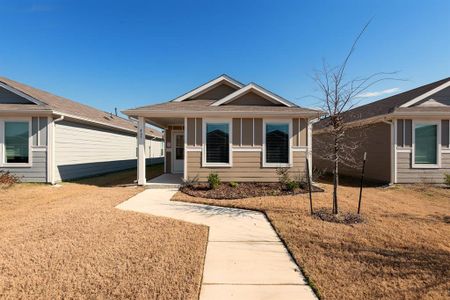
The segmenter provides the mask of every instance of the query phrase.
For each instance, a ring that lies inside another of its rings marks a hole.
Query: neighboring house
[[[0,170],[7,171],[18,176],[25,182],[43,182],[54,183],[59,181],[91,176],[114,171],[136,167],[137,146],[136,125],[130,121],[108,113],[90,107],[5,78],[0,77]],[[161,132],[146,127],[146,139],[151,142],[151,156],[154,162],[163,161],[163,141]],[[150,149],[146,149],[146,157],[149,157]]]
[[[394,183],[443,183],[444,173],[450,173],[449,121],[450,117],[450,77],[372,103],[355,108],[345,113],[344,119],[351,128],[345,138],[349,140],[364,133],[356,156],[362,159],[363,152],[367,152],[366,177],[374,181]],[[330,139],[330,135],[326,133],[327,119],[314,124],[313,144],[315,145],[314,166],[320,169],[331,170],[331,162],[323,160],[317,145]],[[341,173],[352,176],[359,176],[361,170],[342,166]]]
[[[217,173],[223,181],[234,181],[239,182],[248,181],[263,182],[278,181],[277,167],[289,167],[292,176],[305,176],[305,158],[311,154],[311,120],[319,116],[319,111],[303,108],[253,83],[245,85],[225,75],[223,75],[169,102],[141,107],[124,111],[126,115],[139,119],[139,131],[144,128],[146,122],[165,129],[166,142],[165,173],[178,173],[185,179],[197,179],[205,182],[210,173]],[[145,184],[144,152],[145,142],[139,133],[138,180],[139,184]]]

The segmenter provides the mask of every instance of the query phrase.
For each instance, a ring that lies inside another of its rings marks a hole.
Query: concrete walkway
[[[303,276],[266,218],[262,213],[253,211],[172,201],[169,200],[178,191],[175,189],[149,189],[116,206],[120,209],[152,214],[209,226],[209,235],[200,298],[201,300],[214,299],[275,299],[279,300],[288,299],[316,299],[312,290],[306,283]]]

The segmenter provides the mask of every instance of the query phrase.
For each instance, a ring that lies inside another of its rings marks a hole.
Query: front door
[[[173,173],[183,173],[184,171],[184,133],[174,133],[173,136],[174,153],[173,158]]]

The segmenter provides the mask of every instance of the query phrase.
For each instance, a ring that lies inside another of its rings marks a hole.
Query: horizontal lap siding
[[[189,151],[187,154],[187,170],[189,178],[193,178],[198,176],[198,181],[206,181],[209,174],[212,173],[217,173],[222,181],[231,181],[242,182],[249,181],[274,182],[278,181],[278,176],[276,173],[276,168],[262,168],[262,152],[247,152],[233,151],[233,166],[228,168],[206,167],[205,168],[201,167],[201,158],[202,152],[197,151],[193,152]],[[305,173],[305,152],[295,151],[297,152],[293,152],[294,165],[290,170],[292,176],[303,176]]]
[[[127,134],[72,122],[65,121],[56,123],[55,128],[55,146],[56,172],[57,180],[65,180],[91,176],[136,167],[136,137],[131,134]]]
[[[397,155],[397,183],[443,183],[444,179],[444,174],[450,174],[450,153],[442,153],[441,160],[441,164],[442,168],[438,169],[430,169],[412,168],[411,165],[412,153],[400,152]]]
[[[31,151],[32,159],[32,167],[0,167],[0,170],[9,172],[14,175],[18,176],[22,182],[47,182],[47,151]]]

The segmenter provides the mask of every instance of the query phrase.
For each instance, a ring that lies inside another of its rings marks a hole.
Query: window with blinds
[[[229,143],[229,123],[206,123],[206,163],[221,163],[228,164],[230,159],[229,154],[230,154]]]
[[[266,163],[287,164],[289,163],[289,124],[271,123],[266,123],[265,134],[266,159]]]

